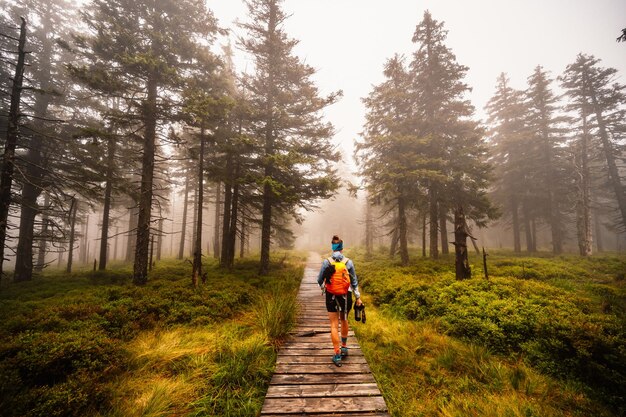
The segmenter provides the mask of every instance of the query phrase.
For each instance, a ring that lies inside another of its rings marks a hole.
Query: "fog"
[[[177,258],[201,270],[202,259],[215,258],[226,268],[245,256],[260,258],[260,274],[269,271],[271,254],[293,248],[326,252],[332,235],[340,235],[347,248],[367,248],[403,258],[448,254],[461,211],[477,247],[521,253],[576,253],[582,256],[626,250],[626,93],[624,85],[626,34],[622,34],[626,3],[614,0],[588,1],[516,2],[392,1],[388,2],[275,0],[195,2],[191,0],[144,2],[2,0],[0,4],[1,63],[0,142],[3,150],[0,222],[1,272],[14,271],[14,280],[31,280],[32,274],[46,267],[107,269],[107,262],[132,263],[134,280],[143,284],[152,265],[162,258]]]

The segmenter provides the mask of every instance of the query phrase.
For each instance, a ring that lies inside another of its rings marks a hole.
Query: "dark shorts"
[[[352,292],[349,292],[345,295],[336,295],[326,292],[326,307],[328,312],[342,312],[349,313],[352,307]]]

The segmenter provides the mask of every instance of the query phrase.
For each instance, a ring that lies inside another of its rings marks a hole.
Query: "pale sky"
[[[483,107],[494,92],[496,78],[501,71],[508,74],[514,88],[526,88],[526,79],[539,63],[555,77],[581,52],[599,57],[604,65],[618,69],[620,83],[626,83],[626,44],[614,41],[626,25],[626,0],[345,0],[284,0],[283,9],[292,15],[284,25],[290,37],[301,41],[294,52],[318,71],[314,78],[323,93],[343,90],[344,96],[339,102],[326,109],[327,120],[333,123],[337,131],[335,142],[349,155],[363,125],[365,109],[360,99],[368,95],[373,85],[382,82],[383,63],[396,53],[405,54],[408,60],[416,47],[411,41],[415,27],[421,20],[425,10],[429,10],[435,19],[443,21],[448,32],[447,44],[455,54],[459,63],[470,67],[465,81],[473,90],[469,96],[476,108],[478,118],[484,117]],[[241,0],[207,0],[208,6],[219,20],[222,27],[233,28],[236,33],[240,33],[233,23],[234,19],[247,20],[246,9]],[[239,71],[251,66],[241,55],[235,60]],[[346,162],[353,165],[352,157]]]

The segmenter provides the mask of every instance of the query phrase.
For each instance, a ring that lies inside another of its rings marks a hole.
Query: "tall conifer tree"
[[[609,186],[615,197],[620,227],[626,228],[626,189],[623,168],[619,163],[624,160],[624,151],[623,142],[626,130],[626,110],[623,106],[626,102],[626,86],[615,82],[616,69],[610,68],[603,68],[599,66],[600,60],[588,55],[579,54],[575,62],[567,66],[566,70],[562,76],[561,81],[574,105],[578,107],[581,115],[588,116],[601,147],[604,161],[604,170]]]
[[[475,109],[465,95],[470,89],[463,81],[468,68],[458,63],[454,54],[445,44],[447,33],[442,23],[434,19],[427,10],[422,21],[417,25],[412,40],[418,47],[409,66],[409,72],[412,82],[410,90],[414,101],[413,133],[423,142],[424,149],[423,158],[427,161],[423,179],[428,191],[430,226],[430,257],[438,258],[438,226],[440,217],[460,204],[464,205],[466,216],[482,225],[488,219],[496,215],[485,195],[489,168],[485,161],[486,149],[483,139],[483,133],[477,122],[472,120]]]
[[[558,254],[563,251],[564,232],[563,219],[567,196],[569,195],[568,184],[571,173],[571,168],[564,152],[565,132],[560,126],[564,121],[564,117],[557,115],[558,105],[558,98],[551,90],[551,80],[546,72],[541,66],[537,66],[532,74],[528,79],[528,87],[526,91],[526,124],[533,143],[535,156],[533,160],[537,166],[536,178],[532,179],[542,200],[543,216],[551,230],[553,253]],[[531,165],[526,168],[531,169]]]
[[[420,193],[425,194],[425,188],[419,186],[422,178],[420,170],[425,168],[420,164],[422,148],[418,139],[411,134],[412,104],[409,92],[410,80],[402,57],[397,55],[387,61],[384,69],[385,81],[374,88],[368,97],[362,100],[368,110],[363,135],[363,141],[357,144],[359,166],[368,191],[369,200],[382,204],[394,212],[392,227],[392,257],[395,252],[395,244],[398,243],[401,260],[404,265],[409,263],[407,232],[407,217],[409,208],[413,206]]]
[[[292,51],[298,41],[288,38],[283,25],[288,16],[281,8],[282,0],[247,0],[250,22],[240,24],[249,36],[241,41],[242,48],[252,55],[255,65],[255,73],[244,78],[244,85],[250,96],[250,103],[256,112],[252,131],[259,140],[263,171],[258,181],[261,187],[262,202],[260,273],[265,274],[269,271],[270,251],[273,225],[280,226],[276,215],[294,215],[297,208],[309,209],[316,199],[329,197],[338,185],[336,175],[331,166],[331,161],[340,158],[330,142],[334,127],[322,120],[321,110],[337,100],[338,92],[323,98],[311,79],[316,70],[302,62]]]
[[[485,107],[488,115],[489,132],[492,157],[491,161],[495,168],[495,178],[493,195],[503,209],[503,213],[511,219],[514,251],[521,252],[520,221],[519,215],[522,201],[528,193],[529,181],[526,167],[529,160],[528,149],[529,136],[525,127],[525,111],[522,92],[510,87],[508,77],[503,73],[497,78],[496,91]]]
[[[76,43],[86,61],[83,66],[74,66],[74,73],[85,81],[91,88],[107,95],[119,95],[131,105],[128,115],[141,130],[142,154],[141,186],[139,196],[139,209],[133,279],[135,284],[143,284],[147,281],[150,235],[152,215],[155,158],[158,143],[157,137],[164,122],[175,119],[179,109],[178,104],[172,100],[172,91],[179,91],[183,88],[188,65],[193,65],[193,58],[207,47],[201,43],[202,39],[211,41],[217,30],[216,21],[203,0],[164,0],[160,1],[140,0],[94,0],[94,8],[84,14],[85,21],[94,35],[76,38]]]

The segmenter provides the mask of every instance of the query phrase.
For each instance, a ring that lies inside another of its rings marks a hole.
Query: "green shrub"
[[[598,396],[619,409],[626,408],[622,387],[626,385],[626,338],[625,293],[622,286],[610,286],[615,269],[626,265],[623,260],[609,259],[608,266],[597,259],[580,260],[573,257],[557,258],[519,258],[494,260],[491,280],[477,279],[456,281],[451,273],[451,266],[443,260],[436,275],[425,278],[422,271],[433,270],[433,260],[421,261],[404,268],[390,267],[388,261],[376,260],[361,267],[360,277],[365,291],[373,297],[376,304],[392,310],[411,320],[437,321],[439,327],[448,334],[470,342],[481,344],[496,353],[512,358],[521,357],[530,364],[545,373],[562,379],[575,380],[588,386]]]
[[[205,267],[207,283],[194,289],[191,284],[189,263],[172,260],[160,262],[152,272],[146,285],[139,287],[130,284],[130,266],[115,267],[109,271],[86,271],[68,275],[60,271],[50,271],[30,282],[7,285],[0,294],[0,413],[3,417],[117,415],[116,408],[126,396],[133,396],[135,392],[118,392],[116,381],[136,370],[127,349],[139,335],[163,329],[213,325],[218,323],[227,327],[230,322],[247,322],[257,299],[264,299],[271,305],[287,305],[285,300],[272,300],[272,289],[280,282],[290,294],[297,288],[302,272],[299,254],[295,261],[273,262],[271,274],[258,277],[258,262],[247,260],[228,271],[222,269],[211,259]],[[265,334],[255,334],[249,326],[245,332],[228,339],[233,347],[222,346],[219,360],[222,378],[212,379],[212,369],[199,369],[206,373],[199,381],[217,384],[211,392],[222,392],[220,404],[242,413],[233,415],[253,415],[259,410],[275,359],[275,353]],[[174,361],[161,388],[157,387],[143,409],[175,409],[174,405],[165,407],[159,400],[171,396],[159,394],[163,387],[185,387],[184,378],[172,382],[168,378],[183,375],[194,360]],[[193,399],[202,398],[202,392],[191,391],[173,397],[186,399],[176,409],[178,414],[189,411]],[[243,375],[250,380],[245,389],[239,389],[234,381]],[[242,369],[236,361],[240,360],[251,361]]]

